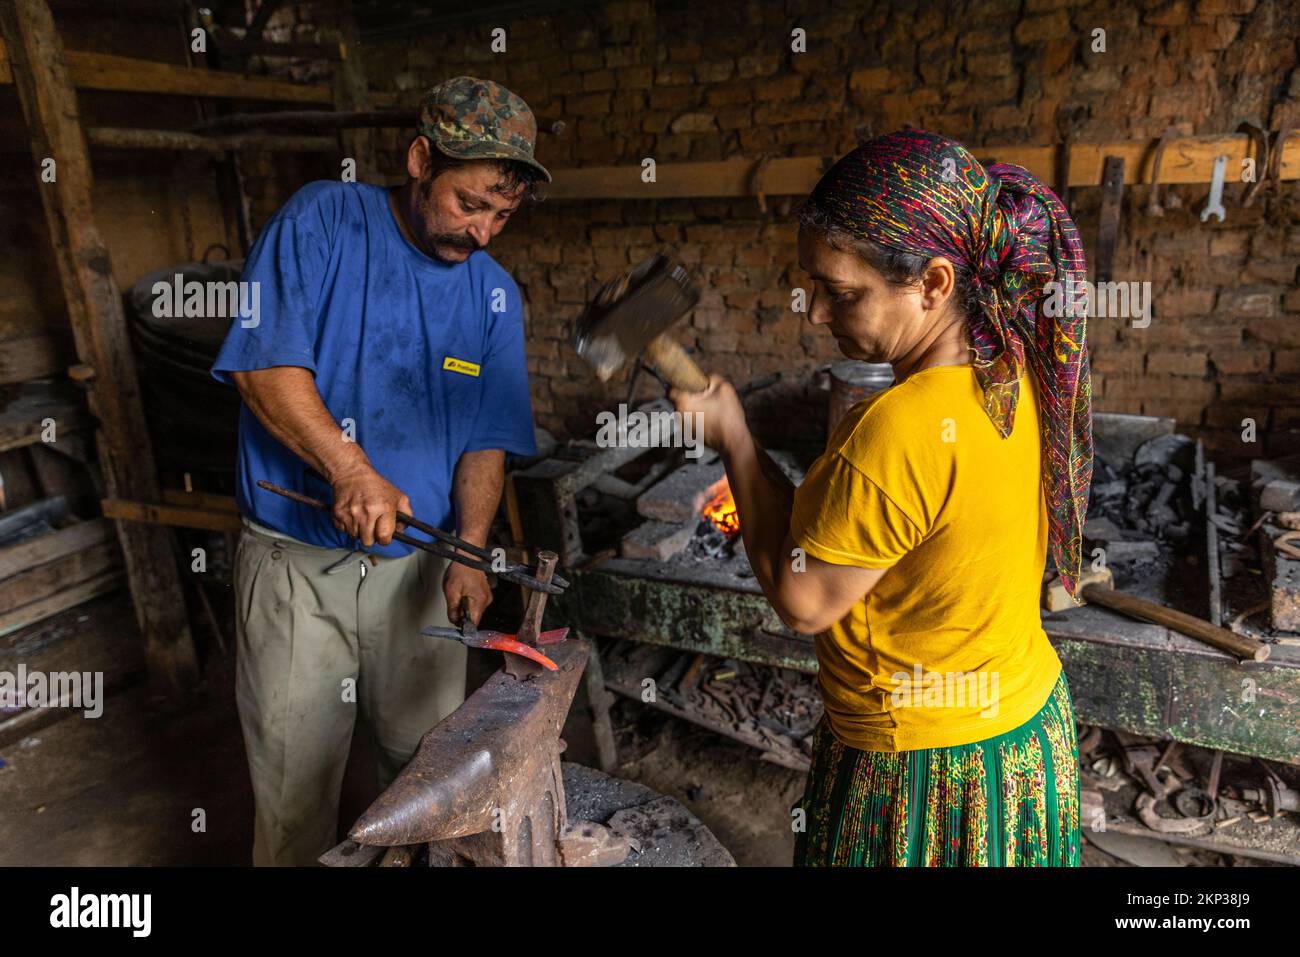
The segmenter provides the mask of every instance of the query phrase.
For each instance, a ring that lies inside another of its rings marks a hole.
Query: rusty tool
[[[1265,781],[1261,788],[1242,788],[1241,795],[1244,800],[1259,803],[1270,818],[1279,816],[1282,812],[1300,813],[1300,792],[1288,787],[1285,781],[1263,761],[1256,756],[1255,761],[1265,771]]]
[[[1155,147],[1152,163],[1151,176],[1151,189],[1146,211],[1148,215],[1157,217],[1165,215],[1166,207],[1175,208],[1180,204],[1176,194],[1168,193],[1164,205],[1160,198],[1160,184],[1159,179],[1163,157],[1166,149],[1171,142],[1180,138],[1181,134],[1177,128],[1169,126],[1161,135]]]
[[[1268,164],[1268,177],[1274,184],[1277,194],[1281,196],[1285,187],[1281,174],[1283,155],[1287,140],[1295,133],[1300,132],[1293,123],[1284,123],[1274,136],[1271,153]]]
[[[1248,185],[1242,196],[1241,206],[1246,207],[1253,203],[1261,189],[1267,184],[1269,165],[1269,132],[1260,124],[1247,119],[1241,122],[1235,131],[1239,133],[1246,133],[1251,139],[1255,164],[1255,180]]]
[[[1125,163],[1124,157],[1108,155],[1104,159],[1101,184],[1102,188],[1101,207],[1099,212],[1096,251],[1094,259],[1096,281],[1101,282],[1110,281],[1121,221]]]
[[[691,392],[702,392],[708,387],[708,378],[675,340],[665,333],[698,302],[699,294],[684,267],[660,252],[634,267],[628,272],[602,285],[575,326],[573,344],[579,355],[592,365],[600,381],[606,381],[644,350],[646,361],[673,386]]]
[[[1100,605],[1134,618],[1158,624],[1211,645],[1244,660],[1265,661],[1272,650],[1269,645],[1252,638],[1236,634],[1202,619],[1148,600],[1113,589],[1113,575],[1108,567],[1097,571],[1087,570],[1080,577],[1077,593],[1088,602]],[[1055,613],[1075,606],[1058,578],[1045,587],[1043,607]]]
[[[461,600],[460,615],[461,624],[459,629],[442,626],[430,626],[421,631],[422,635],[458,640],[469,647],[501,651],[505,653],[519,655],[531,660],[551,671],[557,670],[556,664],[534,647],[519,641],[516,636],[490,630],[478,631],[469,613],[469,599],[467,595]],[[538,634],[538,644],[559,642],[564,640],[568,631],[567,627]]]
[[[546,632],[541,630],[544,612],[548,596],[544,590],[533,590],[529,596],[523,620],[516,635],[512,636],[525,646],[535,649],[539,646],[563,641],[568,633],[567,627]],[[551,579],[559,557],[555,552],[542,550],[537,553],[537,578],[547,584]],[[538,674],[536,667],[517,658],[506,657],[504,672],[522,681]]]
[[[1055,192],[1063,205],[1069,208],[1070,194],[1069,176],[1072,146],[1086,119],[1086,108],[1079,106],[1070,108],[1062,107],[1058,108],[1055,119],[1060,142],[1056,150],[1055,159]]]
[[[399,511],[396,516],[398,521],[451,546],[450,548],[418,539],[398,531],[392,536],[395,540],[484,572],[492,572],[502,579],[550,594],[562,594],[569,583],[566,579],[554,574],[542,583],[527,566],[517,563],[508,564],[499,570],[492,567],[493,555],[487,550]],[[327,511],[332,507],[320,500],[278,486],[265,480],[258,480],[259,487],[304,505]],[[471,558],[455,550],[460,549],[471,553]]]

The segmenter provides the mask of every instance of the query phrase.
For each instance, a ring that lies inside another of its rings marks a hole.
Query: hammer
[[[575,326],[573,343],[579,355],[592,365],[600,381],[607,381],[628,362],[644,350],[646,361],[674,387],[690,392],[702,392],[708,388],[708,378],[675,340],[665,333],[695,305],[699,296],[684,267],[660,252],[601,286]]]
[[[1268,644],[1240,635],[1206,621],[1148,600],[1113,589],[1113,575],[1108,567],[1099,571],[1085,570],[1079,580],[1078,594],[1087,601],[1106,607],[1131,617],[1161,625],[1204,642],[1243,659],[1261,662],[1269,657],[1272,649]],[[1076,606],[1057,577],[1044,590],[1043,605],[1049,612],[1059,612]]]

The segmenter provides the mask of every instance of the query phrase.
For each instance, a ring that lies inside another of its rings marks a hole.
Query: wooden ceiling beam
[[[290,83],[285,81],[102,53],[66,51],[66,64],[73,86],[82,89],[303,103],[333,104],[333,96],[329,86]],[[0,84],[13,84],[13,77],[7,47],[0,41]]]

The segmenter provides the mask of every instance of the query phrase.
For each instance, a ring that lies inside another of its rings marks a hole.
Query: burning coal
[[[728,481],[724,476],[711,492],[713,493],[701,510],[702,516],[718,531],[731,538],[740,533],[740,523],[736,506]]]

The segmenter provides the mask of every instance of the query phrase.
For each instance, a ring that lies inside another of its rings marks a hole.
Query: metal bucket
[[[871,363],[855,360],[842,360],[832,364],[829,371],[830,391],[828,410],[828,434],[834,431],[837,424],[848,409],[869,396],[890,387],[894,380],[892,367],[887,363]]]

